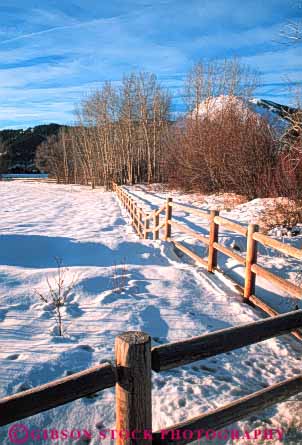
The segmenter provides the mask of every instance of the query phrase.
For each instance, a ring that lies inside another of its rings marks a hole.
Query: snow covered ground
[[[204,333],[256,320],[262,317],[261,313],[244,304],[232,283],[222,275],[210,275],[176,255],[170,245],[164,242],[140,241],[127,223],[127,216],[112,193],[75,186],[13,181],[0,183],[1,208],[0,231],[0,377],[1,397],[12,394],[113,359],[114,337],[120,332],[130,330],[142,330],[150,334],[154,345],[187,338]],[[153,429],[164,428],[219,406],[301,372],[302,346],[290,336],[284,336],[170,371],[153,375]],[[114,390],[111,389],[21,421],[32,429],[86,429],[95,433],[92,444],[100,443],[97,434],[98,429],[114,428]],[[274,443],[302,443],[301,426],[302,394],[293,399],[239,423],[237,427],[251,431],[256,428],[282,428],[293,433],[294,439]],[[52,283],[57,273],[54,257],[60,257],[67,268],[67,282],[77,279],[64,310],[64,328],[66,333],[63,338],[56,336],[54,315],[51,307],[40,300],[35,292],[47,293],[47,279]],[[157,206],[166,195],[146,194],[145,190],[137,188],[131,191],[140,197],[147,207]],[[10,443],[5,427],[0,429],[1,444]],[[187,218],[192,228],[200,226],[198,221],[180,213],[178,219]],[[244,212],[244,206],[235,216],[237,221]],[[271,266],[278,268],[278,261]]]
[[[220,211],[220,216],[245,226],[250,223],[261,224],[266,211],[273,208],[276,202],[283,204],[284,198],[265,198],[237,204],[236,200],[243,198],[230,194],[214,195],[182,194],[178,192],[165,192],[156,187],[147,187],[142,184],[127,188],[129,193],[138,201],[146,212],[162,206],[167,196],[173,197],[174,202],[187,205],[204,210],[216,209]],[[258,263],[272,272],[295,284],[300,286],[302,281],[302,271],[301,262],[258,243]],[[256,278],[256,295],[264,300],[277,310],[281,312],[286,312],[298,308],[302,308],[302,299],[295,298],[260,277]],[[204,235],[208,236],[208,221],[184,211],[180,211],[173,207],[173,219],[178,222]],[[225,273],[240,285],[244,285],[244,267],[240,265],[234,260],[219,252],[218,257],[218,265]],[[238,234],[226,230],[220,225],[219,232],[219,242],[228,247],[235,248],[239,254],[245,257],[246,247],[246,238]],[[202,256],[207,256],[207,251],[204,245],[187,235],[172,228],[173,239],[180,241]],[[282,236],[276,239],[302,249],[302,233],[294,237]]]

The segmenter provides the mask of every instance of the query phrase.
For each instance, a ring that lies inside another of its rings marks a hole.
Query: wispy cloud
[[[85,94],[106,80],[119,81],[125,72],[143,70],[155,72],[163,84],[170,87],[174,94],[174,110],[181,109],[183,79],[187,70],[200,58],[221,58],[235,55],[262,72],[263,87],[259,94],[284,101],[289,101],[286,85],[289,81],[301,83],[301,47],[290,48],[277,44],[276,37],[283,23],[288,19],[296,17],[297,11],[282,0],[247,0],[243,3],[239,0],[192,0],[185,2],[178,0],[132,0],[104,2],[93,0],[47,0],[38,8],[35,0],[27,0],[26,4],[21,0],[2,0],[3,5],[0,22],[0,126],[13,125],[28,126],[43,121],[72,122],[74,105]]]
[[[55,33],[59,31],[61,31],[79,28],[84,28],[100,24],[101,20],[93,20],[89,21],[80,23],[73,23],[69,25],[58,26],[43,30],[29,33],[27,34],[22,34],[15,37],[0,41],[0,45],[2,45],[10,43],[17,42],[21,40],[31,39],[32,38],[42,36],[46,34]]]

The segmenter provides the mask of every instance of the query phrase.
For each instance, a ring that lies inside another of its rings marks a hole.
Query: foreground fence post
[[[251,268],[253,264],[256,264],[257,260],[257,242],[253,238],[253,234],[259,230],[258,225],[254,224],[248,224],[247,239],[246,261],[245,274],[244,297],[245,298],[249,299],[251,295],[255,293],[256,274],[252,272]]]
[[[218,240],[219,230],[219,225],[215,223],[214,218],[219,215],[219,211],[215,210],[211,210],[210,215],[209,239],[208,258],[208,272],[214,272],[214,270],[217,266],[217,249],[214,248],[214,243],[219,241]]]
[[[164,240],[166,241],[170,239],[171,237],[171,224],[169,224],[169,222],[172,218],[172,198],[167,198],[166,204],[165,221],[165,231]]]
[[[150,336],[142,332],[133,331],[120,334],[115,340],[115,355],[117,371],[116,398],[116,415],[117,445],[152,445],[152,412],[151,389],[151,343]]]

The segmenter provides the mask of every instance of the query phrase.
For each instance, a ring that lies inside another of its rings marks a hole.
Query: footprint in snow
[[[88,345],[79,345],[78,348],[83,350],[87,352],[94,352],[95,350],[95,349]]]
[[[216,372],[216,369],[205,365],[201,365],[200,369],[201,367],[201,371],[202,370],[209,372]]]
[[[100,361],[99,359],[99,364],[109,364],[110,362],[110,360],[106,359],[101,359]]]
[[[86,399],[87,403],[88,401],[90,402],[95,400],[93,399],[96,399],[99,395],[98,393],[95,393],[88,395],[83,398]]]
[[[69,376],[75,374],[76,372],[77,371],[66,370],[64,374],[65,376]]]
[[[195,366],[191,366],[191,369],[196,372],[200,371],[199,370],[199,368],[198,367],[194,365]]]
[[[103,298],[102,303],[103,304],[108,304],[113,303],[119,300],[124,299],[131,299],[131,296],[128,295],[123,293],[114,293],[109,295],[108,295]]]
[[[180,408],[182,407],[185,407],[186,405],[186,400],[182,398],[180,400],[179,398],[178,405]]]
[[[8,356],[5,358],[8,360],[17,360],[19,358],[20,354],[12,354]]]
[[[161,381],[157,381],[156,380],[155,385],[157,388],[158,389],[162,389],[165,385],[165,381],[163,380],[159,380]]]
[[[0,312],[0,321],[4,321],[5,318],[8,311],[8,309],[1,309]]]
[[[19,385],[18,385],[15,392],[16,392],[16,393],[25,391],[31,389],[31,386],[29,384],[23,383]]]
[[[67,307],[66,312],[70,315],[74,317],[79,317],[83,315],[84,311],[75,303],[76,304],[72,304],[68,306]]]
[[[157,343],[159,344],[163,344],[165,342],[158,337],[152,337],[152,340]]]

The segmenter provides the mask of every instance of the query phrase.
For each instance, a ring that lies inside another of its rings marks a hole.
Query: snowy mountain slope
[[[285,129],[288,124],[286,117],[288,113],[293,113],[296,109],[281,105],[273,102],[255,98],[247,99],[235,96],[229,96],[221,95],[208,98],[202,102],[190,113],[186,116],[195,119],[195,117],[213,119],[219,113],[225,110],[230,109],[234,110],[245,119],[251,112],[256,116],[254,117],[260,116],[266,119],[268,123],[281,131]]]
[[[283,119],[287,120],[289,115],[293,114],[297,112],[297,108],[286,106],[288,105],[283,105],[275,102],[263,99],[255,98],[253,98],[248,101],[256,107],[256,111],[260,113],[264,110],[268,111],[276,115],[281,117]]]
[[[230,282],[218,276],[207,275],[196,267],[179,260],[169,245],[163,242],[139,241],[127,222],[127,217],[112,193],[75,186],[65,186],[53,184],[16,182],[0,182],[1,205],[0,234],[0,332],[1,339],[0,368],[1,396],[9,395],[113,358],[114,337],[120,332],[130,330],[143,330],[151,334],[153,345],[186,338],[207,332],[259,319],[260,313],[245,305]],[[301,345],[287,336],[268,341],[161,374],[153,374],[153,429],[164,428],[301,372]],[[86,428],[96,435],[90,443],[97,444],[97,430],[114,427],[114,390],[106,390],[95,396],[79,400],[22,421],[31,428],[46,429]],[[67,278],[77,277],[76,285],[64,310],[64,325],[67,334],[63,339],[55,336],[55,321],[50,307],[39,300],[33,291],[46,292],[46,276],[51,280],[56,274],[54,256],[60,256],[69,269]],[[301,403],[301,397],[296,397],[294,401],[285,402],[238,425],[249,429],[271,427],[286,429],[295,423],[295,417]],[[8,444],[7,427],[0,430],[1,443]],[[141,199],[150,202],[150,196],[141,190]],[[123,289],[117,290],[118,277],[122,276]],[[151,205],[156,205],[159,198],[153,196]]]

